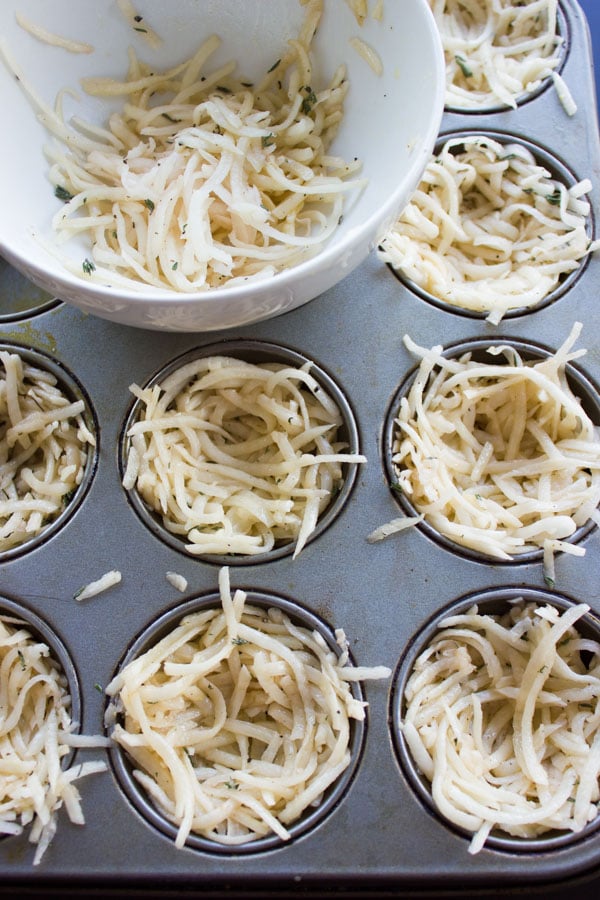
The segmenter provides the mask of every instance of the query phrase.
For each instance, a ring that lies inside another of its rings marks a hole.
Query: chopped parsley
[[[87,258],[85,258],[82,265],[83,272],[87,275],[91,274],[96,268],[95,263]]]
[[[561,197],[561,193],[559,189],[557,189],[551,194],[546,195],[545,199],[552,205],[560,205]]]
[[[455,60],[457,64],[466,78],[472,77],[473,73],[466,60],[462,55],[455,55]]]
[[[309,85],[302,87],[306,94],[302,102],[301,109],[304,114],[309,114],[312,109],[317,102],[317,96]]]
[[[70,193],[67,189],[60,185],[56,185],[54,192],[55,197],[65,202],[70,201],[74,195]]]

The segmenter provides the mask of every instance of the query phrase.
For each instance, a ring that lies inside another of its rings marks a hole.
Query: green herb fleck
[[[271,72],[272,72],[280,65],[281,61],[281,59],[279,59],[267,70],[269,74]]]
[[[56,185],[54,192],[55,197],[65,202],[70,201],[74,195],[72,194],[61,185]]]
[[[21,650],[18,650],[18,655],[21,665],[21,669],[24,670],[26,669],[26,664],[24,656]]]
[[[466,59],[460,55],[455,55],[455,60],[457,64],[466,78],[472,77],[473,73],[467,63]]]
[[[263,147],[266,147],[271,145],[274,144],[274,136],[271,132],[269,135],[266,135],[262,136],[261,141]]]
[[[172,267],[171,267],[173,271],[176,271],[178,267],[178,263],[176,260],[174,263],[173,261]]]
[[[552,205],[560,205],[561,197],[561,193],[559,189],[557,189],[551,194],[546,195],[546,201]]]
[[[555,587],[555,580],[550,576],[545,574],[544,577],[544,581],[547,586],[552,589]]]
[[[155,206],[154,202],[151,199],[147,198],[143,200],[145,207],[151,212],[154,210]]]
[[[99,693],[103,693],[103,689],[101,685],[97,682],[94,685],[94,687]]]
[[[317,97],[311,87],[307,85],[302,89],[306,92],[306,96],[302,102],[301,109],[304,114],[309,114],[313,107],[317,102]]]
[[[96,268],[95,263],[87,258],[85,258],[82,264],[83,271],[86,275],[90,275]]]
[[[226,782],[225,783],[225,787],[231,790],[236,790],[239,788],[239,784],[232,779],[230,779]]]
[[[249,642],[245,639],[238,637],[236,637],[232,639],[232,644],[240,646],[248,643]]]

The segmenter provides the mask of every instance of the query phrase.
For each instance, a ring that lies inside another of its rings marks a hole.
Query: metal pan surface
[[[130,384],[146,384],[179,357],[215,343],[226,354],[231,342],[256,341],[279,347],[284,358],[310,358],[336,386],[355,419],[359,450],[368,457],[335,515],[295,560],[285,553],[230,567],[232,587],[280,597],[311,611],[332,628],[344,628],[357,666],[385,665],[395,672],[404,653],[418,640],[420,631],[437,612],[467,595],[510,589],[545,590],[541,561],[535,556],[508,566],[454,552],[419,528],[409,529],[378,544],[367,543],[367,535],[402,512],[386,479],[385,418],[389,403],[415,362],[402,343],[405,333],[422,346],[508,339],[556,350],[577,320],[585,323],[579,344],[589,351],[579,364],[590,390],[600,392],[600,254],[593,256],[551,303],[506,318],[494,329],[480,317],[463,316],[426,301],[398,279],[374,252],[358,270],[308,306],[259,325],[204,335],[136,331],[88,316],[52,298],[38,296],[5,265],[0,270],[0,340],[51,357],[82,386],[98,433],[94,467],[76,510],[45,540],[0,562],[0,595],[39,614],[65,646],[79,677],[83,733],[104,734],[105,687],[137,637],[174,606],[216,591],[219,560],[195,558],[143,522],[123,488],[120,450],[133,401]],[[576,878],[594,869],[600,852],[600,832],[593,830],[584,839],[558,843],[547,851],[493,845],[469,855],[467,838],[443,822],[413,788],[396,756],[392,714],[393,680],[363,683],[368,709],[359,761],[334,809],[287,842],[253,853],[213,853],[204,845],[176,849],[169,835],[149,821],[129,799],[112,768],[81,783],[85,826],[74,826],[61,814],[56,835],[40,866],[34,869],[27,834],[0,839],[0,874],[5,885],[90,884],[185,887],[210,890],[280,885],[291,891],[305,886],[468,891],[494,884],[499,888],[534,886]],[[515,136],[543,148],[579,179],[590,178],[596,238],[600,213],[600,147],[587,23],[576,0],[560,0],[567,45],[562,72],[579,110],[569,118],[551,85],[513,110],[480,113],[445,112],[441,132],[490,131]],[[600,542],[596,527],[581,536],[584,557],[558,556],[556,590],[571,601],[584,601],[600,614]],[[87,601],[73,599],[82,586],[113,569],[122,572],[121,583]],[[170,570],[185,576],[188,589],[181,595],[165,578]],[[108,752],[87,749],[77,751],[82,760]]]

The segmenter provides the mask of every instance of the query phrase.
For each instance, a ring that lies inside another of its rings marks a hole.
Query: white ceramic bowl
[[[43,151],[48,135],[12,74],[0,62],[0,92],[8,131],[0,145],[0,174],[3,198],[0,207],[0,251],[7,261],[42,288],[88,312],[126,325],[174,331],[208,331],[237,326],[279,315],[309,301],[333,286],[360,264],[405,205],[419,181],[434,144],[442,116],[445,85],[443,53],[427,0],[384,0],[382,21],[369,17],[360,27],[346,0],[325,0],[325,12],[314,43],[315,83],[323,82],[341,62],[346,64],[350,86],[343,122],[331,151],[348,158],[360,157],[368,184],[319,255],[263,281],[187,294],[167,290],[151,293],[100,285],[68,272],[38,238],[52,236],[51,219],[59,204],[48,178],[48,165]],[[127,48],[132,43],[143,60],[162,68],[186,59],[212,32],[220,35],[223,43],[215,60],[238,59],[242,75],[252,78],[265,71],[281,54],[287,39],[296,35],[305,12],[298,0],[175,0],[165,3],[135,0],[135,8],[164,39],[160,49],[154,50],[127,26],[115,0],[4,0],[0,6],[0,33],[4,45],[37,93],[50,105],[65,86],[77,90],[81,76],[103,75],[123,77],[127,67]],[[92,43],[95,52],[83,54],[46,44],[25,31],[15,20],[16,11],[53,33]],[[105,124],[110,105],[79,90],[77,101],[67,95],[65,110],[97,124]],[[379,76],[348,41],[356,36],[375,48],[384,66]],[[87,256],[85,244],[74,241],[64,246],[76,261]]]

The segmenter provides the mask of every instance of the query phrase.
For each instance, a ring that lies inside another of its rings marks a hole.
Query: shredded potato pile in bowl
[[[123,98],[122,112],[112,113],[106,133],[69,140],[54,116],[47,123],[61,141],[48,149],[52,165],[50,176],[66,206],[55,214],[53,224],[60,238],[84,232],[90,234],[92,250],[85,274],[93,280],[127,280],[191,293],[257,277],[264,278],[296,264],[318,250],[336,228],[344,207],[344,195],[360,183],[349,178],[360,170],[360,162],[329,155],[329,148],[342,118],[348,83],[342,66],[328,85],[315,92],[309,48],[320,18],[322,3],[311,2],[302,31],[259,84],[241,83],[233,61],[222,66],[211,65],[211,58],[222,42],[216,35],[209,38],[190,59],[162,73],[132,54],[127,79],[85,78],[84,89],[94,96]]]
[[[537,306],[557,289],[568,274],[577,270],[588,254],[597,250],[600,242],[591,238],[591,207],[585,195],[593,188],[589,179],[570,184],[553,175],[524,142],[500,141],[482,133],[447,138],[428,164],[421,183],[402,214],[380,243],[379,257],[428,295],[450,306],[477,314],[486,313],[488,321],[496,326],[507,312]]]
[[[587,523],[599,524],[600,480],[600,440],[597,427],[568,381],[568,364],[586,352],[571,350],[582,328],[577,322],[556,354],[522,357],[515,342],[488,346],[483,360],[473,358],[472,352],[445,356],[441,347],[421,348],[405,335],[405,344],[420,360],[417,373],[395,407],[390,437],[390,476],[394,490],[419,516],[407,518],[409,524],[422,521],[452,544],[497,560],[513,561],[526,552],[543,554],[544,576],[550,586],[555,582],[554,554],[559,550],[582,557],[586,549],[568,539]],[[396,530],[393,522],[370,535],[371,540],[381,539]],[[397,529],[405,525],[400,518]]]
[[[364,17],[339,0],[272,0],[267,4],[227,0],[169,5],[102,0],[95,4],[56,0],[50,11],[43,0],[30,0],[25,10],[0,5],[0,81],[8,116],[20,139],[0,149],[0,166],[28,172],[28,191],[15,193],[9,178],[4,203],[12,210],[10,223],[0,215],[0,249],[7,260],[32,281],[68,302],[110,320],[139,327],[190,332],[218,330],[270,318],[315,299],[359,266],[415,189],[433,145],[443,113],[444,65],[437,30],[425,0],[401,6],[380,4]],[[412,78],[422,68],[427,77]]]
[[[438,813],[471,835],[470,853],[477,853],[487,841],[495,846],[511,837],[527,841],[541,839],[535,850],[551,846],[543,841],[568,840],[592,824],[598,815],[600,764],[600,645],[581,624],[590,607],[585,604],[537,602],[513,596],[501,613],[488,612],[487,601],[445,614],[427,645],[420,649],[404,683],[398,727],[402,739]]]
[[[263,599],[259,606],[240,589],[231,594],[228,568],[223,567],[219,576],[219,604],[205,604],[174,621],[162,638],[127,661],[108,686],[107,724],[113,739],[125,752],[134,770],[131,777],[120,758],[119,774],[140,801],[132,780],[175,829],[175,845],[180,848],[195,837],[233,848],[265,838],[289,841],[293,825],[317,807],[329,808],[328,795],[356,760],[357,743],[352,721],[359,725],[365,717],[365,703],[349,684],[366,678],[387,678],[391,673],[387,667],[354,667],[350,661],[344,632],[336,631],[338,646],[334,649],[314,626],[303,624],[302,617]]]

